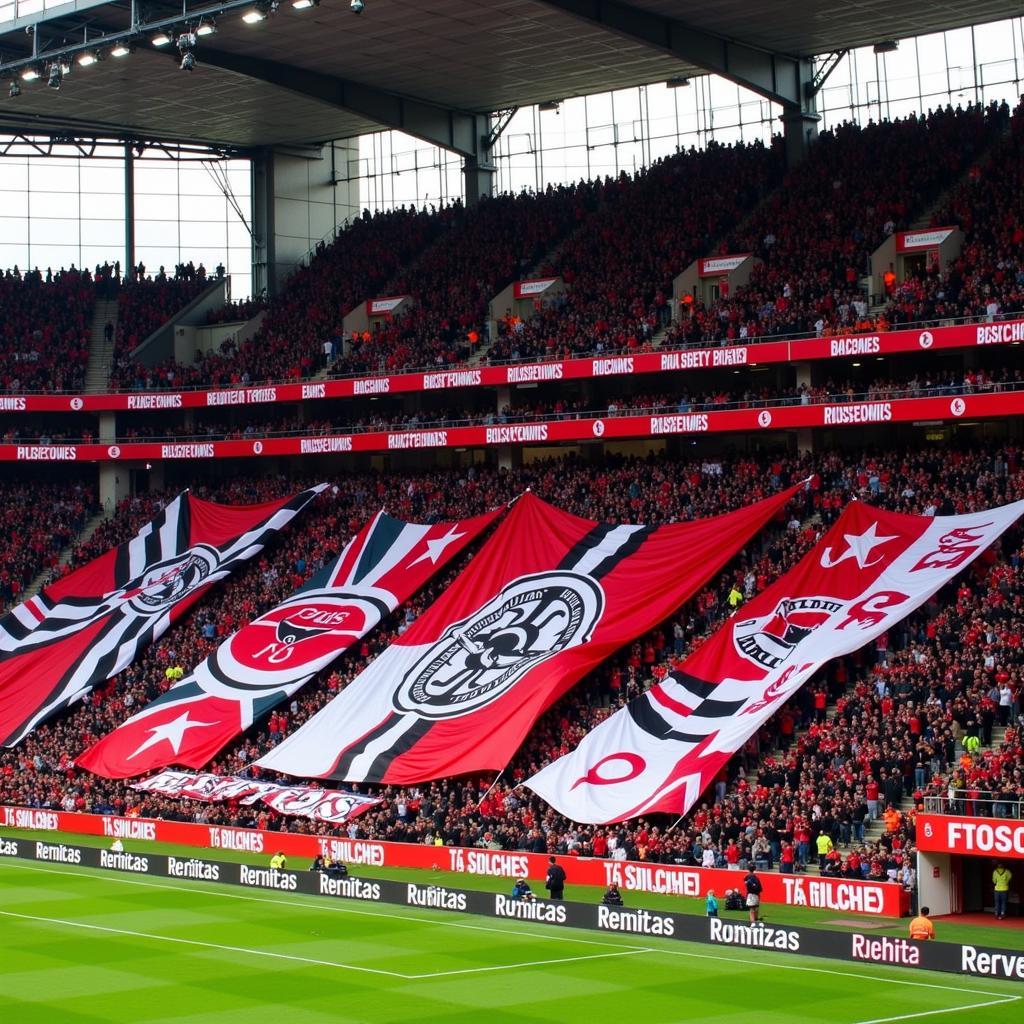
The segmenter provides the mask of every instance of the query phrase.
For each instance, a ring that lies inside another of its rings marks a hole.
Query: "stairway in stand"
[[[97,300],[95,307],[91,330],[90,348],[87,366],[85,392],[93,394],[108,391],[112,367],[118,315],[118,304],[116,300]],[[113,325],[114,333],[110,342],[105,339],[105,328],[108,323]]]

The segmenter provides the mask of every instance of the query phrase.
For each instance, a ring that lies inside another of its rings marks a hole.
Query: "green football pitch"
[[[328,1022],[576,1022],[667,1022],[861,1024],[946,1018],[996,1024],[1023,1019],[1018,985],[871,966],[862,967],[759,951],[720,949],[655,939],[566,932],[541,925],[452,916],[440,911],[371,906],[278,893],[241,893],[218,885],[116,877],[84,868],[0,862],[0,1023],[82,1024],[113,1021],[135,1024],[321,1024]]]

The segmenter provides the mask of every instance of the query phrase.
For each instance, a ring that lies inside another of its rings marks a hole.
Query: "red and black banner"
[[[231,506],[203,501],[186,492],[172,501],[132,539],[105,553],[12,610],[0,623],[0,745],[14,746],[53,713],[86,696],[96,684],[122,671],[148,643],[162,635],[203,594],[255,554],[324,488],[320,485],[282,500],[247,506]]]
[[[403,784],[505,766],[539,716],[591,669],[623,645],[668,616],[712,576],[771,518],[779,512],[798,488],[730,514],[689,523],[650,526],[597,523],[564,512],[527,493],[451,588],[335,700],[257,763],[264,768],[297,776]]]

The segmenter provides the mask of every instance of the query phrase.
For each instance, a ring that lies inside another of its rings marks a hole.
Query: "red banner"
[[[264,769],[299,777],[407,784],[505,766],[540,715],[590,670],[626,643],[663,620],[694,593],[783,508],[801,485],[731,513],[691,522],[651,526],[597,523],[559,510],[527,492],[447,592],[330,703],[256,763]]]
[[[473,876],[544,879],[548,866],[547,855],[521,852],[433,846],[369,840],[353,840],[337,836],[317,836],[138,818],[0,806],[0,826],[4,827],[171,843],[193,847],[239,850],[268,856],[280,850],[287,856],[311,858],[323,853],[352,866],[365,865],[460,872]],[[909,910],[909,894],[897,884],[760,872],[764,902],[898,918]],[[702,897],[710,887],[719,892],[740,887],[741,875],[733,871],[592,858],[574,860],[561,857],[570,884],[605,886],[615,881],[623,891],[638,891]]]
[[[1024,859],[1024,821],[994,818],[928,814],[918,814],[916,821],[916,839],[918,847],[921,851],[1018,859]]]
[[[0,444],[0,461],[88,461],[92,462],[185,460],[342,454],[441,448],[470,448],[645,438],[725,432],[755,433],[770,430],[861,427],[876,424],[928,422],[935,423],[1024,415],[1024,390],[982,394],[819,405],[797,405],[683,413],[667,413],[527,422],[517,424],[444,427],[417,430],[182,443],[142,442],[120,444]]]
[[[1024,343],[1024,319],[996,322],[793,340],[752,342],[748,344],[641,353],[628,356],[575,359],[362,377],[224,389],[79,395],[58,394],[0,395],[0,412],[159,411],[181,409],[281,403],[395,393],[421,392],[459,387],[486,387],[611,376],[635,376],[658,373],[850,358]]]

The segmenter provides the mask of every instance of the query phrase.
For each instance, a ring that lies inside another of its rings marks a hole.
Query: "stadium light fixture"
[[[29,66],[22,72],[21,77],[24,81],[30,82],[39,79],[41,75],[39,70],[33,66]]]
[[[123,43],[118,43],[110,50],[112,57],[123,57],[129,55],[132,51],[131,47]]]
[[[243,14],[242,19],[244,23],[252,25],[257,24],[265,20],[267,16],[266,11],[260,8],[252,8]]]
[[[177,47],[181,56],[180,70],[192,72],[196,64],[194,52],[197,41],[197,36],[195,32],[188,30],[178,35]]]
[[[98,58],[97,54],[89,51],[85,51],[78,56],[78,64],[83,67],[87,67],[97,62]]]
[[[899,46],[898,40],[885,40],[874,44],[873,51],[876,54],[882,54],[897,51]]]
[[[559,113],[561,100],[550,100],[548,101],[544,101],[538,104],[538,110],[541,112],[552,112]]]
[[[172,42],[171,36],[166,31],[159,31],[152,37],[151,42],[153,46],[160,47],[166,46]]]
[[[196,36],[203,37],[211,35],[216,32],[216,22],[212,19],[201,19],[195,31]]]
[[[318,7],[319,5],[319,0],[291,0],[291,4],[294,9],[301,10]]]
[[[665,84],[669,88],[673,88],[688,87],[691,83],[689,77],[674,77],[667,80]]]

